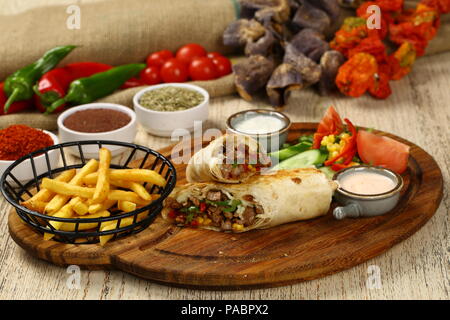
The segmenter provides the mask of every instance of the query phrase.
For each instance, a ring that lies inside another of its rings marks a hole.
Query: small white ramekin
[[[170,137],[175,129],[184,129],[190,132],[194,131],[194,121],[206,121],[208,118],[209,94],[206,90],[198,86],[184,83],[166,83],[148,87],[136,93],[133,98],[133,102],[138,121],[144,128],[147,132],[153,135],[166,137]],[[177,111],[156,111],[145,108],[139,102],[140,99],[145,92],[169,86],[184,88],[196,91],[204,96],[204,101],[196,106],[185,110]]]
[[[122,105],[109,103],[91,103],[70,108],[64,112],[59,116],[57,121],[61,143],[77,141],[96,140],[109,140],[130,143],[134,141],[136,134],[137,127],[136,114],[132,109]],[[67,117],[78,111],[85,110],[87,109],[110,109],[120,111],[130,116],[131,120],[127,125],[118,129],[111,131],[96,133],[90,133],[74,131],[64,126],[64,122]],[[94,145],[90,146],[85,145],[83,148],[83,153],[86,158],[98,158],[98,147]],[[113,156],[117,156],[126,149],[118,146],[116,147],[111,146],[110,150]],[[79,155],[78,148],[69,148],[68,150],[75,155]]]
[[[20,183],[24,184],[35,178],[32,169],[32,165],[30,160],[25,160],[17,166],[13,168],[11,172],[17,179]],[[45,154],[36,156],[33,158],[35,166],[37,176],[49,171],[46,159]],[[53,169],[57,167],[59,161],[60,155],[59,150],[49,150],[48,154],[50,166]],[[16,160],[0,160],[0,178],[8,167],[13,164]],[[42,130],[51,137],[53,141],[53,145],[59,144],[58,136],[48,131]],[[8,175],[5,179],[12,185],[10,186],[16,187],[17,183]]]

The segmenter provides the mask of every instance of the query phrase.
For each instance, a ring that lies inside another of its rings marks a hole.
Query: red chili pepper
[[[175,219],[177,215],[177,211],[173,210],[170,210],[168,214],[168,217],[172,219]]]
[[[137,87],[147,85],[140,79],[135,77],[128,80],[122,85],[121,89],[125,89]]]
[[[341,153],[331,159],[328,160],[324,162],[325,166],[329,166],[333,165],[336,161],[342,158],[344,160],[343,163],[345,165],[349,164],[351,162],[357,151],[356,145],[356,141],[357,133],[356,129],[349,119],[345,118],[344,120],[347,124],[348,128],[350,131],[351,135],[349,138],[345,139],[346,142],[344,146],[341,151]]]
[[[205,212],[207,207],[207,206],[205,202],[201,202],[199,206],[200,212]]]
[[[11,104],[6,114],[13,114],[25,110],[31,106],[33,101],[29,100],[25,100],[23,101],[17,101]],[[4,110],[4,106],[8,98],[5,93],[4,90],[4,82],[0,82],[0,116],[5,115]]]
[[[53,69],[42,76],[35,88],[36,93],[34,97],[35,105],[40,112],[45,112],[48,106],[57,100],[65,96],[72,81],[81,78],[88,77],[97,73],[106,71],[112,68],[112,66],[105,64],[93,62],[80,62],[69,64],[65,67]],[[55,110],[55,112],[63,111],[64,105]]]
[[[190,224],[192,227],[197,227],[199,224],[200,223],[196,220],[192,220]]]

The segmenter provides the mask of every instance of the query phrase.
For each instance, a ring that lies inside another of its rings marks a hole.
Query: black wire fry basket
[[[146,147],[133,144],[113,141],[100,141],[94,140],[63,143],[33,152],[26,156],[16,161],[6,169],[0,180],[1,191],[5,198],[15,209],[20,218],[34,229],[43,234],[54,234],[52,240],[68,243],[86,244],[97,243],[101,236],[111,236],[110,241],[132,234],[138,233],[148,227],[161,210],[163,201],[172,191],[176,183],[176,171],[172,163],[165,157],[159,153]],[[33,196],[33,192],[39,192],[42,178],[53,178],[63,171],[82,168],[90,159],[86,154],[92,154],[94,150],[98,151],[102,147],[112,150],[113,157],[110,165],[110,169],[144,168],[156,171],[166,180],[166,185],[162,187],[146,183],[142,185],[152,194],[159,194],[159,198],[142,207],[130,212],[125,212],[113,209],[109,217],[87,218],[62,218],[48,215],[31,210],[20,204]],[[21,165],[20,170],[23,171],[23,162],[28,162],[28,168],[32,174],[32,178],[27,181],[20,180],[13,174],[14,168]],[[46,164],[46,173],[38,174],[34,157],[44,155]],[[71,223],[73,231],[65,231],[59,230],[53,226],[51,222]],[[102,223],[115,221],[115,229],[100,231]],[[53,166],[48,153],[59,153],[59,163]],[[125,218],[133,223],[122,224]],[[94,226],[92,229],[87,226]]]

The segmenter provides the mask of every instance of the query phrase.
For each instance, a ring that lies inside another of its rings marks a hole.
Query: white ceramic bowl
[[[170,137],[175,129],[184,129],[190,132],[194,131],[194,121],[206,121],[208,117],[209,96],[208,92],[199,86],[182,83],[166,83],[148,87],[136,93],[133,98],[133,102],[138,121],[148,133],[159,136]],[[168,86],[185,88],[196,91],[204,96],[204,101],[198,105],[187,110],[175,111],[170,111],[164,112],[151,110],[144,107],[139,103],[140,97],[146,92]]]
[[[34,178],[31,161],[29,159],[20,163],[19,165],[12,169],[11,173],[18,179],[20,183],[24,184],[28,182]],[[38,176],[49,171],[46,159],[45,154],[33,157],[36,170]],[[52,169],[57,168],[60,156],[59,150],[50,150],[48,154],[50,166]],[[2,176],[6,169],[16,161],[0,160],[0,176]],[[49,131],[42,130],[52,138],[54,145],[59,143],[58,137]],[[6,179],[14,188],[18,185],[16,183],[12,178],[8,176]]]
[[[137,125],[135,112],[131,109],[123,105],[108,103],[91,103],[70,108],[64,112],[59,116],[57,121],[61,143],[77,141],[96,140],[108,140],[131,143],[133,142],[136,135]],[[64,126],[64,122],[67,117],[78,111],[85,110],[87,109],[111,109],[120,111],[130,116],[131,120],[128,124],[123,127],[112,131],[96,133],[89,133],[74,131]],[[84,156],[88,158],[98,158],[98,146],[93,145],[89,146],[84,145],[82,148]],[[116,156],[125,151],[127,149],[119,146],[115,147],[111,146],[110,150],[113,156]],[[78,148],[67,148],[74,155],[79,156]]]

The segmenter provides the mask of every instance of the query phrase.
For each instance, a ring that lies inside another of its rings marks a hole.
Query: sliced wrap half
[[[227,134],[214,140],[206,147],[197,152],[190,160],[186,169],[187,182],[206,182],[215,181],[225,183],[239,183],[258,173],[263,168],[270,167],[270,159],[263,148],[259,145],[257,141],[250,137],[241,135]]]
[[[174,191],[165,201],[162,213],[163,217],[177,224],[188,226],[192,226],[219,231],[225,231],[242,232],[254,229],[263,229],[290,222],[314,218],[326,214],[329,210],[333,192],[337,187],[336,183],[328,179],[322,171],[315,169],[296,169],[294,170],[282,170],[270,175],[259,175],[252,177],[242,184],[202,183],[192,183],[177,187]]]

